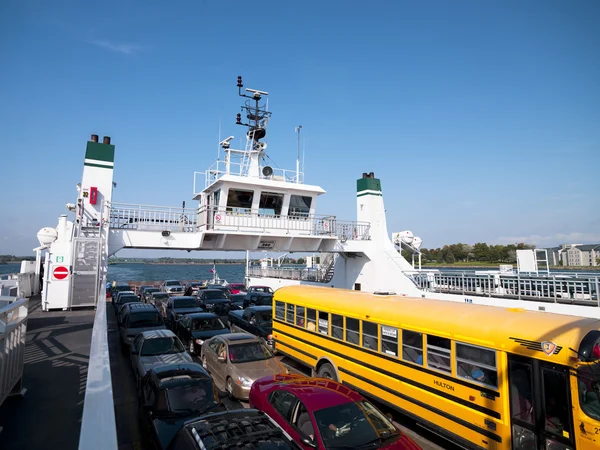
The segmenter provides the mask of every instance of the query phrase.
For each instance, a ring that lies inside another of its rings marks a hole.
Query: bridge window
[[[329,313],[325,312],[319,312],[319,321],[318,325],[319,331],[322,334],[328,335],[329,333]]]
[[[227,204],[227,211],[237,213],[249,213],[251,210],[253,198],[253,191],[240,190],[236,189],[229,189]]]
[[[312,201],[312,198],[308,196],[291,195],[289,207],[288,216],[299,217],[308,217]]]
[[[406,330],[402,330],[402,359],[416,364],[423,365],[423,337],[421,333],[414,332]]]
[[[427,366],[444,372],[451,373],[450,355],[451,347],[451,343],[450,339],[439,337],[437,336],[427,335]]]
[[[456,354],[457,376],[469,380],[496,388],[497,386],[497,376],[496,351],[484,348],[456,342]]]
[[[336,338],[337,339],[343,340],[343,317],[339,315],[333,314],[331,314],[331,318],[332,326],[331,324],[332,333],[332,337]]]
[[[271,215],[280,216],[283,203],[284,194],[282,194],[263,192],[260,197],[259,208],[259,214],[264,215]]]
[[[298,306],[296,306],[296,325],[304,328],[305,324],[305,311],[304,307]]]
[[[363,321],[362,324],[363,327],[362,332],[362,345],[364,348],[371,349],[377,351],[378,349],[378,337],[377,324],[371,322]]]
[[[285,318],[285,306],[283,302],[276,302],[275,311],[275,315],[277,319],[284,320]]]
[[[351,318],[346,318],[346,342],[357,345],[359,344],[359,320]]]
[[[381,335],[382,345],[381,352],[388,355],[394,356],[398,356],[398,330],[395,328],[381,325]]]
[[[307,309],[307,329],[310,331],[316,331],[316,310],[312,309]]]
[[[289,323],[293,324],[294,322],[294,305],[290,304],[287,304],[286,307],[286,321]]]

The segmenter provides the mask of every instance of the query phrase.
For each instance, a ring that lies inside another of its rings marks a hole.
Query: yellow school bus
[[[467,448],[478,449],[550,450],[576,449],[583,450],[600,450],[600,320],[539,312],[416,298],[377,295],[347,290],[306,286],[291,286],[278,289],[273,298],[273,335],[277,351],[311,368],[314,375],[332,378],[413,418],[421,425]]]

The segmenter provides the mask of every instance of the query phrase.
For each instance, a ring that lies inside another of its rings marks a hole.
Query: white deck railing
[[[279,232],[292,235],[309,236],[327,236],[337,238],[343,241],[350,240],[370,240],[370,224],[365,222],[347,221],[338,220],[335,216],[318,215],[294,216],[271,215],[250,211],[238,212],[216,207],[193,209],[112,203],[110,211],[110,227],[114,229],[131,229],[145,231],[198,232],[210,231],[265,233]]]
[[[561,275],[544,276],[519,274],[509,275],[496,273],[482,274],[476,274],[458,271],[454,272],[433,272],[429,271],[410,274],[420,288],[433,292],[454,293],[469,295],[540,301],[600,307],[599,295],[600,291],[600,276],[588,276],[588,277]]]
[[[21,393],[22,389],[22,382],[27,326],[29,300],[25,298],[8,297],[4,296],[0,298],[0,406],[10,393]]]

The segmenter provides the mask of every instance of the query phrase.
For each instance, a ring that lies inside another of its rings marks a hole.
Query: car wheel
[[[339,381],[337,379],[336,373],[332,365],[328,363],[326,363],[321,366],[317,372],[317,377],[326,378],[331,379],[335,381]]]
[[[233,393],[233,383],[231,378],[229,377],[228,376],[226,383],[226,388],[230,399],[234,401],[235,397]]]
[[[202,356],[202,367],[206,370],[208,370],[207,362],[206,357],[207,356]]]
[[[194,341],[192,340],[190,340],[189,349],[189,353],[192,355],[196,354],[195,353]]]

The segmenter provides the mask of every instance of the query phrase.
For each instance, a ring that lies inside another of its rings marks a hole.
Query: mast
[[[300,165],[300,147],[301,143],[300,134],[302,127],[302,125],[300,125],[295,128],[295,130],[298,134],[298,153],[296,163],[296,183],[298,184],[300,181],[300,169],[299,171]]]

